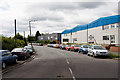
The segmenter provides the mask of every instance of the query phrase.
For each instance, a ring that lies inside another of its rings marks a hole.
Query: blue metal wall
[[[62,33],[62,34],[66,34],[74,32],[83,30],[87,29],[88,26],[88,29],[101,26],[111,24],[120,22],[120,15],[115,15],[113,16],[103,17],[96,20],[88,24],[84,25],[79,25],[71,29],[64,30]]]

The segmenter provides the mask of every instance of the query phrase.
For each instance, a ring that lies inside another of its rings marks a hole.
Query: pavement
[[[73,80],[76,80],[78,78],[118,78],[118,60],[115,60],[107,58],[95,58],[85,55],[76,52],[72,52],[64,50],[54,48],[43,46],[34,46],[37,55],[34,58],[34,59],[21,65],[21,66],[10,71],[9,71],[1,76],[4,78],[69,78]]]

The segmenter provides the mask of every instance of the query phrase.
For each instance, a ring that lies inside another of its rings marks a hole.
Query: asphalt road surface
[[[64,50],[42,46],[34,46],[34,47],[37,52],[37,54],[33,60],[24,64],[21,66],[12,70],[13,71],[6,72],[8,73],[3,74],[3,78],[73,78],[71,79],[76,80],[76,78],[118,78],[118,61],[116,60],[104,58],[95,58],[85,55],[81,54],[77,52],[72,52]]]

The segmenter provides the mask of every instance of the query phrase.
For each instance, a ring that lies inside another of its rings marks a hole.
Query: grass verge
[[[110,52],[109,55],[110,58],[120,58],[120,55],[114,54]]]

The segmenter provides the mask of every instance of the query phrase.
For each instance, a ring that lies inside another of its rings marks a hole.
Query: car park
[[[10,51],[8,50],[0,50],[0,56],[1,54],[0,58],[1,56],[0,60],[1,58],[0,62],[2,65],[3,70],[5,67],[6,69],[6,65],[13,64],[13,63],[17,63],[17,55],[12,55]]]
[[[25,46],[24,49],[28,50],[30,53],[30,55],[33,55],[33,46]]]
[[[67,45],[66,44],[65,49],[69,51],[71,46],[72,45]]]
[[[88,52],[88,47],[90,46],[86,45],[82,45],[80,46],[82,47],[78,48],[78,52],[83,54],[87,54]]]
[[[99,45],[93,45],[89,47],[88,50],[88,54],[86,55],[90,56],[90,55],[94,57],[94,58],[98,56],[108,56],[109,54],[108,50],[106,50],[103,46]]]
[[[11,51],[12,53],[12,55],[17,55],[19,60],[24,59],[24,60],[30,57],[30,53],[29,50],[22,48],[15,48]]]

